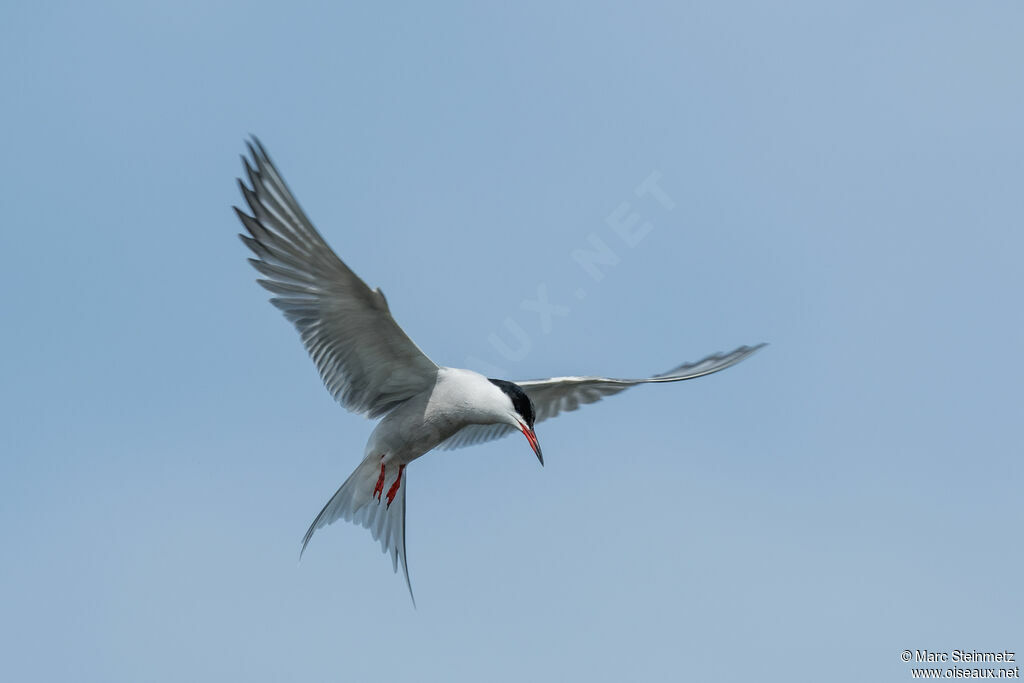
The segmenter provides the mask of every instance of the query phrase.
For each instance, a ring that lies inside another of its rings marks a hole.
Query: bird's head
[[[535,414],[533,403],[523,389],[514,383],[508,381],[496,379],[488,380],[500,389],[508,399],[508,407],[507,422],[523,433],[542,465],[544,464],[541,448],[534,430]]]

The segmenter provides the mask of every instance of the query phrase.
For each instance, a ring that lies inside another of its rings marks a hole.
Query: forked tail
[[[390,553],[393,563],[393,568],[396,573],[400,561],[414,607],[415,603],[408,572],[405,547],[405,519],[406,477],[404,465],[385,464],[382,456],[371,454],[364,459],[326,504],[314,520],[304,536],[300,558],[315,531],[340,519],[360,524],[371,531],[374,539],[379,541],[384,553]]]

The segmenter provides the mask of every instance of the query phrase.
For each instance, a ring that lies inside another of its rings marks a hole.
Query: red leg
[[[395,481],[392,485],[387,493],[387,507],[389,508],[400,487],[402,475],[404,469],[404,465],[399,465],[398,475]]]
[[[383,490],[385,475],[385,465],[382,461],[380,474],[373,493],[373,497],[375,497],[380,501]]]

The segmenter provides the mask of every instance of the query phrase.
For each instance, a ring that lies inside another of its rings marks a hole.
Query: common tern
[[[242,157],[247,182],[237,180],[251,215],[233,207],[247,233],[239,236],[256,257],[248,260],[262,276],[257,282],[274,295],[270,300],[297,329],[328,390],[345,409],[372,418],[381,418],[366,444],[363,460],[317,514],[303,539],[300,558],[315,531],[340,519],[363,524],[391,557],[395,573],[400,563],[412,597],[405,547],[407,465],[434,448],[454,449],[522,432],[542,466],[542,451],[535,430],[535,424],[640,384],[684,381],[721,371],[744,360],[764,345],[742,346],[728,353],[716,354],[647,378],[625,379],[591,376],[569,376],[516,382],[489,378],[470,370],[439,366],[426,356],[397,324],[380,289],[370,289],[331,249],[297,202],[257,137],[246,143],[251,158]]]

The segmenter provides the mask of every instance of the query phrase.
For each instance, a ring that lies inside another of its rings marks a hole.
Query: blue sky
[[[1024,12],[1018,3],[552,3],[395,4],[12,3],[0,10],[0,83],[4,96],[0,167],[5,306],[0,402],[0,653],[0,679],[21,681],[340,680],[906,680],[902,649],[1024,650],[1021,537],[1022,236]],[[681,385],[644,387],[538,426],[547,464],[542,470],[522,438],[427,456],[408,468],[408,556],[418,610],[365,530],[344,524],[319,532],[298,564],[300,537],[322,504],[357,463],[372,425],[333,404],[293,331],[255,284],[232,212],[245,134],[259,134],[313,221],[357,274],[385,291],[397,320],[435,361],[523,379],[573,373],[642,376],[745,343],[770,342],[769,348],[728,372]],[[615,254],[598,282],[572,257],[597,239]],[[636,213],[644,236],[627,245],[607,222]],[[527,306],[541,291],[565,313],[545,321]],[[673,207],[634,190],[654,173]]]

